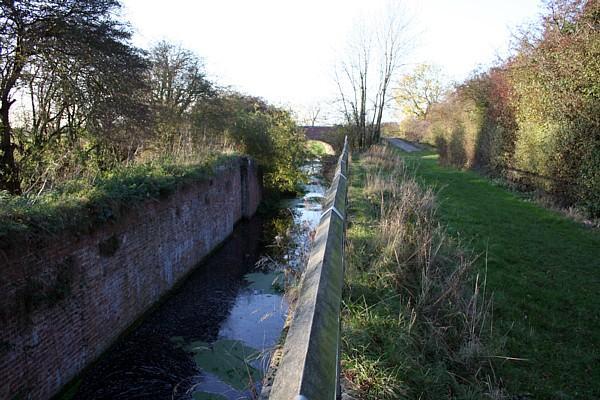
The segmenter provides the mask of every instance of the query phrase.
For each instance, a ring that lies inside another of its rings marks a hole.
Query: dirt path
[[[420,151],[421,149],[410,143],[402,139],[398,138],[387,138],[388,142],[394,146],[399,148],[404,151],[409,152],[413,152]]]

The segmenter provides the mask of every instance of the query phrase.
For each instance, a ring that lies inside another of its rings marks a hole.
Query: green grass
[[[449,239],[437,222],[434,194],[420,188],[410,176],[406,176],[396,157],[379,147],[353,157],[350,176],[345,283],[342,312],[342,363],[344,374],[357,399],[476,399],[496,394],[488,356],[487,341],[488,331],[481,322],[486,311],[484,295],[473,290],[475,277],[470,271],[469,254],[462,251],[455,241]],[[472,309],[468,304],[478,304]]]
[[[308,140],[306,143],[307,150],[312,157],[320,158],[324,156],[336,154],[332,147],[328,144],[324,142],[315,140]]]
[[[95,228],[99,224],[116,219],[126,210],[145,200],[165,197],[181,186],[193,181],[204,179],[212,175],[215,166],[224,164],[231,160],[231,156],[217,156],[206,159],[202,164],[183,165],[167,161],[158,161],[151,163],[119,168],[99,175],[93,180],[83,179],[69,181],[54,189],[37,196],[13,196],[0,191],[0,249],[17,245],[24,242],[30,243],[49,238],[61,232],[85,233]]]
[[[440,205],[439,214],[449,233],[481,255],[477,266],[482,270],[487,268],[488,289],[494,292],[494,334],[497,340],[505,341],[505,352],[501,356],[525,359],[500,361],[496,372],[511,393],[546,399],[600,399],[600,232],[583,226],[564,217],[557,212],[545,209],[503,188],[494,185],[487,179],[473,172],[438,166],[437,155],[425,152],[408,154],[398,151],[413,167],[420,182],[437,188]]]
[[[412,363],[409,357],[399,361],[407,352],[401,344],[407,340],[408,328],[406,318],[398,318],[402,311],[395,289],[377,284],[366,267],[372,263],[376,253],[376,233],[374,227],[378,214],[378,210],[365,194],[366,168],[355,156],[351,166],[351,182],[348,193],[348,211],[350,222],[347,233],[347,239],[351,247],[347,252],[346,286],[343,301],[342,330],[343,352],[342,364],[346,375],[366,399],[393,398],[407,389],[402,377]],[[395,331],[394,335],[388,334]]]

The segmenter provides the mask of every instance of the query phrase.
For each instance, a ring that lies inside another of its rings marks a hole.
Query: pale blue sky
[[[180,0],[124,0],[124,16],[134,25],[136,44],[145,47],[161,39],[167,39],[195,52],[204,59],[209,74],[221,84],[230,85],[246,93],[260,96],[274,103],[295,107],[332,99],[336,96],[333,78],[333,66],[345,47],[346,39],[354,24],[359,18],[388,3],[396,5],[404,4],[413,18],[413,28],[419,35],[413,53],[406,57],[406,63],[431,62],[439,64],[453,80],[462,80],[478,65],[488,65],[499,55],[506,55],[512,33],[518,26],[536,19],[542,8],[542,0],[411,0],[403,1],[369,0],[365,1],[349,0],[214,0],[202,1]]]

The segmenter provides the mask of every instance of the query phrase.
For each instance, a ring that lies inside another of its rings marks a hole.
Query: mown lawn
[[[425,152],[408,154],[398,150],[414,170],[418,180],[437,189],[440,207],[439,216],[452,235],[481,255],[477,262],[480,270],[487,269],[488,289],[493,291],[494,306],[493,319],[496,340],[505,341],[504,353],[499,355],[496,373],[503,381],[510,393],[538,399],[600,399],[600,232],[569,220],[558,213],[541,207],[495,184],[474,172],[457,170],[438,165],[437,155]]]

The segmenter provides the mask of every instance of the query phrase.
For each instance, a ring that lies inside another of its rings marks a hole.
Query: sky
[[[410,18],[413,41],[412,51],[403,58],[406,70],[421,62],[438,64],[450,80],[462,81],[476,68],[488,66],[501,56],[507,56],[512,35],[521,25],[535,21],[542,10],[542,0],[344,0],[124,0],[123,16],[130,22],[134,31],[134,44],[147,49],[159,40],[168,40],[194,52],[203,59],[208,75],[219,84],[229,86],[244,93],[262,97],[271,103],[299,110],[333,101],[336,96],[334,69],[347,47],[348,39],[359,20],[391,6],[402,10]]]

